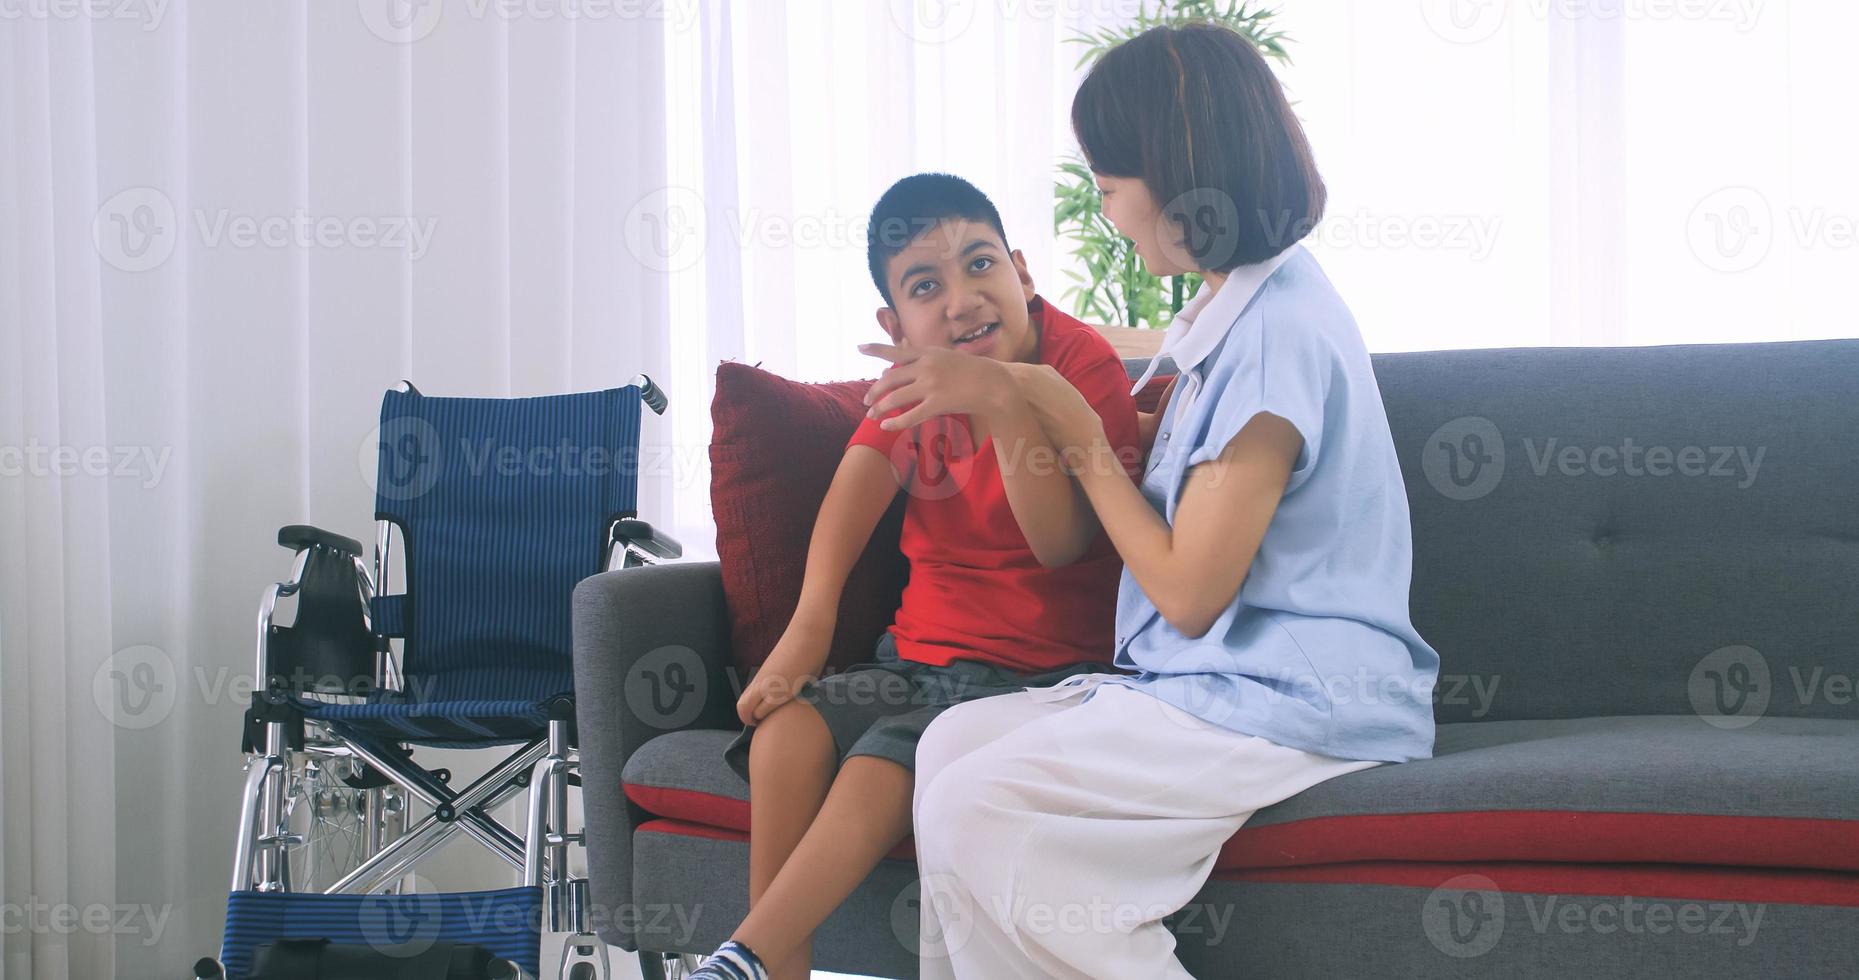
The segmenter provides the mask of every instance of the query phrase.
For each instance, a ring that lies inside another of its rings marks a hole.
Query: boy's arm
[[[844,584],[876,526],[901,488],[901,479],[886,456],[868,445],[852,445],[847,449],[824,498],[811,535],[800,598],[788,630],[792,633],[798,626],[824,638],[820,652],[822,664],[836,624],[837,612]]]
[[[1155,411],[1151,413],[1138,412],[1137,416],[1140,444],[1145,456],[1151,451],[1163,416],[1179,379],[1178,374],[1169,380],[1157,404]]]
[[[1002,471],[1015,516],[1042,564],[1054,568],[1082,559],[1097,539],[1101,522],[1084,487],[1064,465],[1049,465],[1059,457],[1055,445],[1016,379],[1036,365],[1006,364],[1008,376],[1016,381],[1006,389],[1011,396],[1001,400],[1007,423],[1031,450],[1021,452],[1017,475],[1003,454]],[[1097,415],[1121,467],[1133,481],[1141,471],[1145,419],[1133,410],[1125,369],[1108,344],[1098,339],[1096,352],[1089,343],[1058,356],[1068,367],[1063,371],[1051,368]],[[997,435],[996,446],[1002,453],[1015,442],[1003,443]],[[1041,479],[1056,469],[1053,480]]]
[[[1060,567],[1076,561],[1083,556],[1099,530],[1096,516],[1077,481],[1066,472],[1053,445],[1024,399],[1008,385],[1008,395],[987,419],[1010,508],[1036,559],[1045,567]]]
[[[826,662],[836,628],[838,607],[846,580],[874,530],[909,474],[898,475],[886,455],[865,444],[848,447],[824,498],[811,535],[800,596],[795,611],[777,645],[738,699],[738,714],[745,725],[756,723],[793,696],[802,682],[817,677]]]
[[[977,428],[976,439],[993,438],[1011,511],[1037,561],[1049,568],[1075,562],[1088,549],[1097,531],[1096,517],[1077,484],[1065,470],[1047,434],[1017,390],[1013,370],[1028,367],[943,349],[907,350],[888,345],[866,344],[860,350],[896,364],[873,385],[866,397],[869,418],[882,418],[885,431],[899,431],[939,415],[966,414]],[[1118,383],[1128,384],[1122,368],[1106,347],[1105,369],[1114,373]]]

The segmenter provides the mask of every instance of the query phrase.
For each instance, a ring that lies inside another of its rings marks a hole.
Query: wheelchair
[[[259,942],[322,936],[336,943],[472,942],[538,977],[540,928],[567,934],[558,976],[579,980],[610,977],[606,949],[590,928],[587,882],[571,870],[570,855],[585,839],[568,827],[569,790],[579,785],[569,607],[574,586],[590,574],[680,558],[681,545],[636,516],[641,408],[663,415],[667,398],[648,377],[623,387],[577,394],[511,399],[427,397],[407,382],[384,394],[377,445],[375,539],[371,561],[353,538],[305,525],[285,526],[276,540],[295,554],[289,578],[264,590],[257,617],[255,686],[241,736],[247,759],[233,859],[226,934],[219,961],[201,960],[196,976],[244,980]],[[418,862],[460,834],[472,838],[521,875],[515,888],[444,895],[414,890]],[[426,747],[499,752],[484,774],[457,788],[448,769],[423,767],[414,757]],[[526,798],[521,826],[508,826],[495,811],[522,793]],[[395,536],[400,539],[405,588],[391,587]],[[296,604],[291,624],[277,622],[281,599]]]

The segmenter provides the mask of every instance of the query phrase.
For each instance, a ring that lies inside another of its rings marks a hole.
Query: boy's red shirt
[[[900,470],[915,465],[899,543],[911,570],[891,632],[901,659],[941,666],[959,658],[982,661],[1025,673],[1043,672],[1082,662],[1109,662],[1112,658],[1116,594],[1122,562],[1101,529],[1083,557],[1062,568],[1044,568],[1035,558],[1010,508],[993,440],[975,446],[967,415],[939,417],[899,433],[883,430],[876,419],[865,419],[848,444],[869,446],[888,455]],[[1108,341],[1091,328],[1036,296],[1028,305],[1030,326],[1039,333],[1040,362],[1052,366],[1076,387],[1102,418],[1106,435],[1132,480],[1140,471],[1141,459],[1135,406],[1123,364]],[[1031,458],[1022,450],[1008,456],[1030,466],[1056,466],[1056,460]]]

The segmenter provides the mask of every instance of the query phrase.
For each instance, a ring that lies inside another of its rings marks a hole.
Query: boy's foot
[[[768,972],[759,957],[748,947],[731,939],[709,957],[689,976],[687,980],[768,980]]]

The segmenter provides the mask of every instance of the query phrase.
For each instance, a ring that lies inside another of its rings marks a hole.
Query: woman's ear
[[[1036,295],[1035,287],[1022,250],[1015,249],[1010,252],[1010,257],[1023,290],[1026,303],[1030,303]]]
[[[895,310],[888,306],[877,308],[876,317],[880,326],[884,331],[892,344],[898,346],[904,346],[904,339],[900,319]]]

